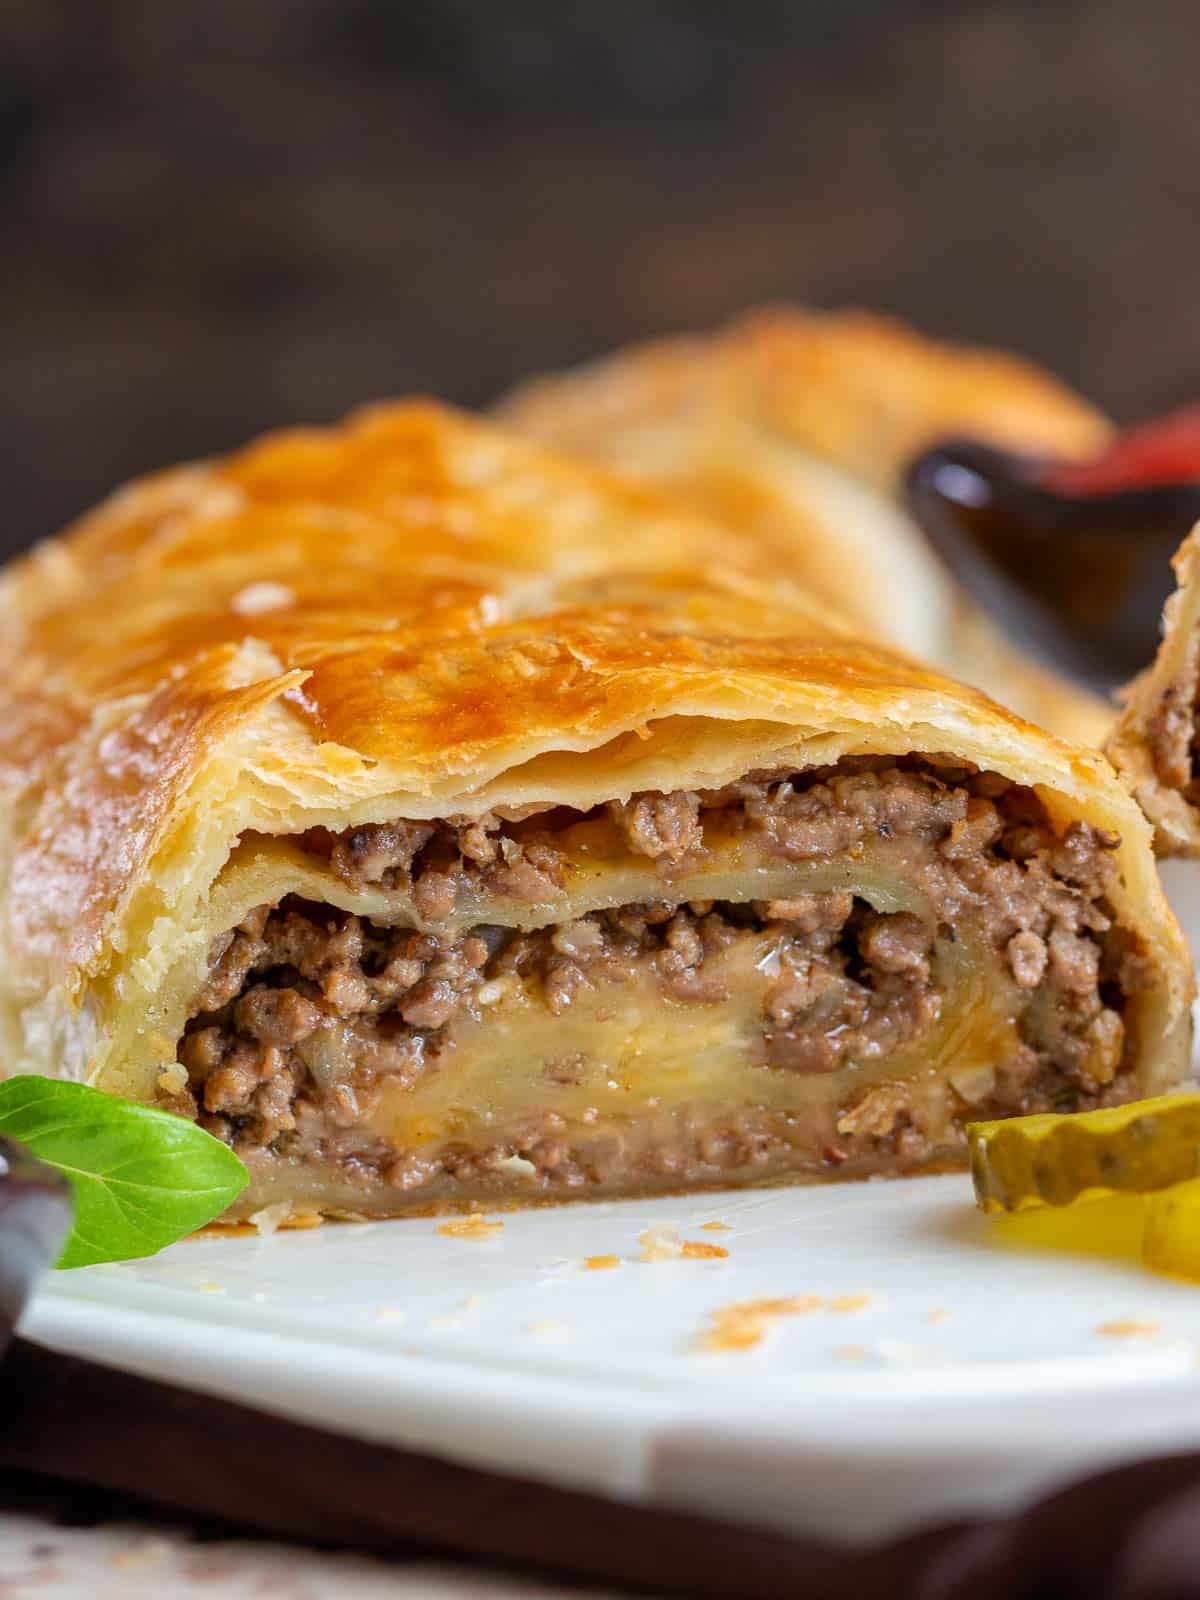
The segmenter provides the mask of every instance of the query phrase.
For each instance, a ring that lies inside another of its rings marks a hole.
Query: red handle
[[[1194,404],[1127,430],[1101,455],[1088,462],[1059,464],[1037,474],[1038,486],[1063,495],[1097,496],[1172,484],[1200,482],[1200,404]]]

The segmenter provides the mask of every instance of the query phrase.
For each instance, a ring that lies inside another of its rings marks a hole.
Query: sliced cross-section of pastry
[[[1183,542],[1173,561],[1178,587],[1165,606],[1162,640],[1153,662],[1126,691],[1124,710],[1105,748],[1111,760],[1155,828],[1157,848],[1162,855],[1200,856],[1200,553],[1200,525]]]
[[[0,588],[0,1049],[7,1070],[68,1074],[198,1119],[240,1153],[253,1174],[239,1211],[271,1204],[360,1215],[924,1169],[963,1159],[965,1121],[1039,1109],[1107,1105],[1168,1087],[1187,1062],[1190,981],[1185,953],[1155,876],[1147,824],[1100,756],[1068,746],[840,620],[778,554],[764,583],[765,537],[722,527],[473,419],[422,403],[361,413],[339,429],[278,434],[233,457],[138,483],[9,571]]]
[[[712,335],[665,339],[611,356],[578,371],[525,383],[499,407],[502,418],[546,443],[591,457],[647,483],[667,487],[702,512],[753,532],[768,559],[790,565],[803,558],[808,585],[879,639],[916,653],[953,676],[974,684],[1032,720],[1083,743],[1098,744],[1114,720],[1110,706],[1017,650],[942,564],[905,508],[902,492],[906,469],[917,455],[942,438],[965,435],[1006,449],[1068,461],[1091,457],[1108,442],[1111,430],[1101,416],[1050,376],[1010,356],[937,344],[875,315],[777,309],[749,315]]]

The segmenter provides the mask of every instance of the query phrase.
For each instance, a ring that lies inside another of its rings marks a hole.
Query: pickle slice
[[[1195,1280],[1200,1278],[1200,1179],[1192,1179],[1150,1196],[1147,1200],[1142,1249],[1144,1262],[1154,1270]]]
[[[1068,1206],[1035,1205],[1016,1211],[992,1211],[988,1224],[989,1243],[999,1249],[1041,1252],[1137,1265],[1144,1262],[1145,1218],[1153,1197],[1139,1194],[1112,1194],[1090,1197]]]
[[[1065,1206],[1080,1198],[1117,1192],[1149,1194],[1200,1176],[1200,1094],[1176,1094],[1143,1100],[1119,1107],[1074,1114],[1044,1114],[968,1125],[967,1131],[976,1199],[984,1211],[1017,1211],[1036,1205]]]

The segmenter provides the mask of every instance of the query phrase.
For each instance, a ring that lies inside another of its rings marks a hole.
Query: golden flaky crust
[[[1054,379],[1015,357],[940,345],[878,316],[859,313],[817,314],[783,308],[752,313],[713,335],[665,339],[597,361],[579,371],[522,384],[498,409],[504,420],[548,444],[585,455],[683,496],[699,511],[754,532],[771,554],[790,563],[802,551],[808,584],[880,638],[912,651],[1065,736],[1097,745],[1113,721],[1108,706],[1017,652],[944,569],[901,504],[901,482],[909,461],[939,438],[964,433],[1002,446],[1071,458],[1087,457],[1103,446],[1111,432],[1104,418]]]
[[[1197,701],[1200,690],[1200,528],[1199,524],[1183,542],[1173,561],[1178,586],[1164,610],[1162,639],[1154,661],[1126,690],[1124,709],[1105,748],[1118,773],[1155,828],[1157,849],[1164,856],[1200,857],[1200,817],[1195,754]]]
[[[1146,824],[1099,755],[1070,747],[915,661],[857,636],[799,586],[804,562],[778,559],[768,586],[755,578],[764,550],[753,529],[732,532],[468,417],[422,402],[366,410],[338,428],[277,434],[222,462],[167,473],[122,491],[64,537],[40,547],[0,581],[0,1019],[8,1068],[74,1074],[130,1094],[151,1095],[203,976],[211,939],[252,905],[278,899],[290,885],[265,837],[394,817],[466,814],[541,801],[584,807],[639,791],[721,784],[755,768],[826,763],[854,753],[947,752],[1037,788],[1058,823],[1079,818],[1122,835],[1120,915],[1142,936],[1162,975],[1136,1071],[1147,1088],[1173,1075],[1181,1059],[1189,985],[1184,949],[1155,877]]]

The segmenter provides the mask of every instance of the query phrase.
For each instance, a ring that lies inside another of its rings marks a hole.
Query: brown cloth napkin
[[[217,1520],[245,1531],[387,1556],[412,1553],[413,1546],[669,1595],[810,1600],[1189,1600],[1200,1595],[1200,1453],[1139,1462],[1077,1482],[1012,1518],[952,1523],[864,1551],[638,1506],[455,1465],[432,1457],[358,1441],[58,1354],[18,1338],[0,1364],[0,1470],[51,1479],[126,1494],[169,1514]]]

